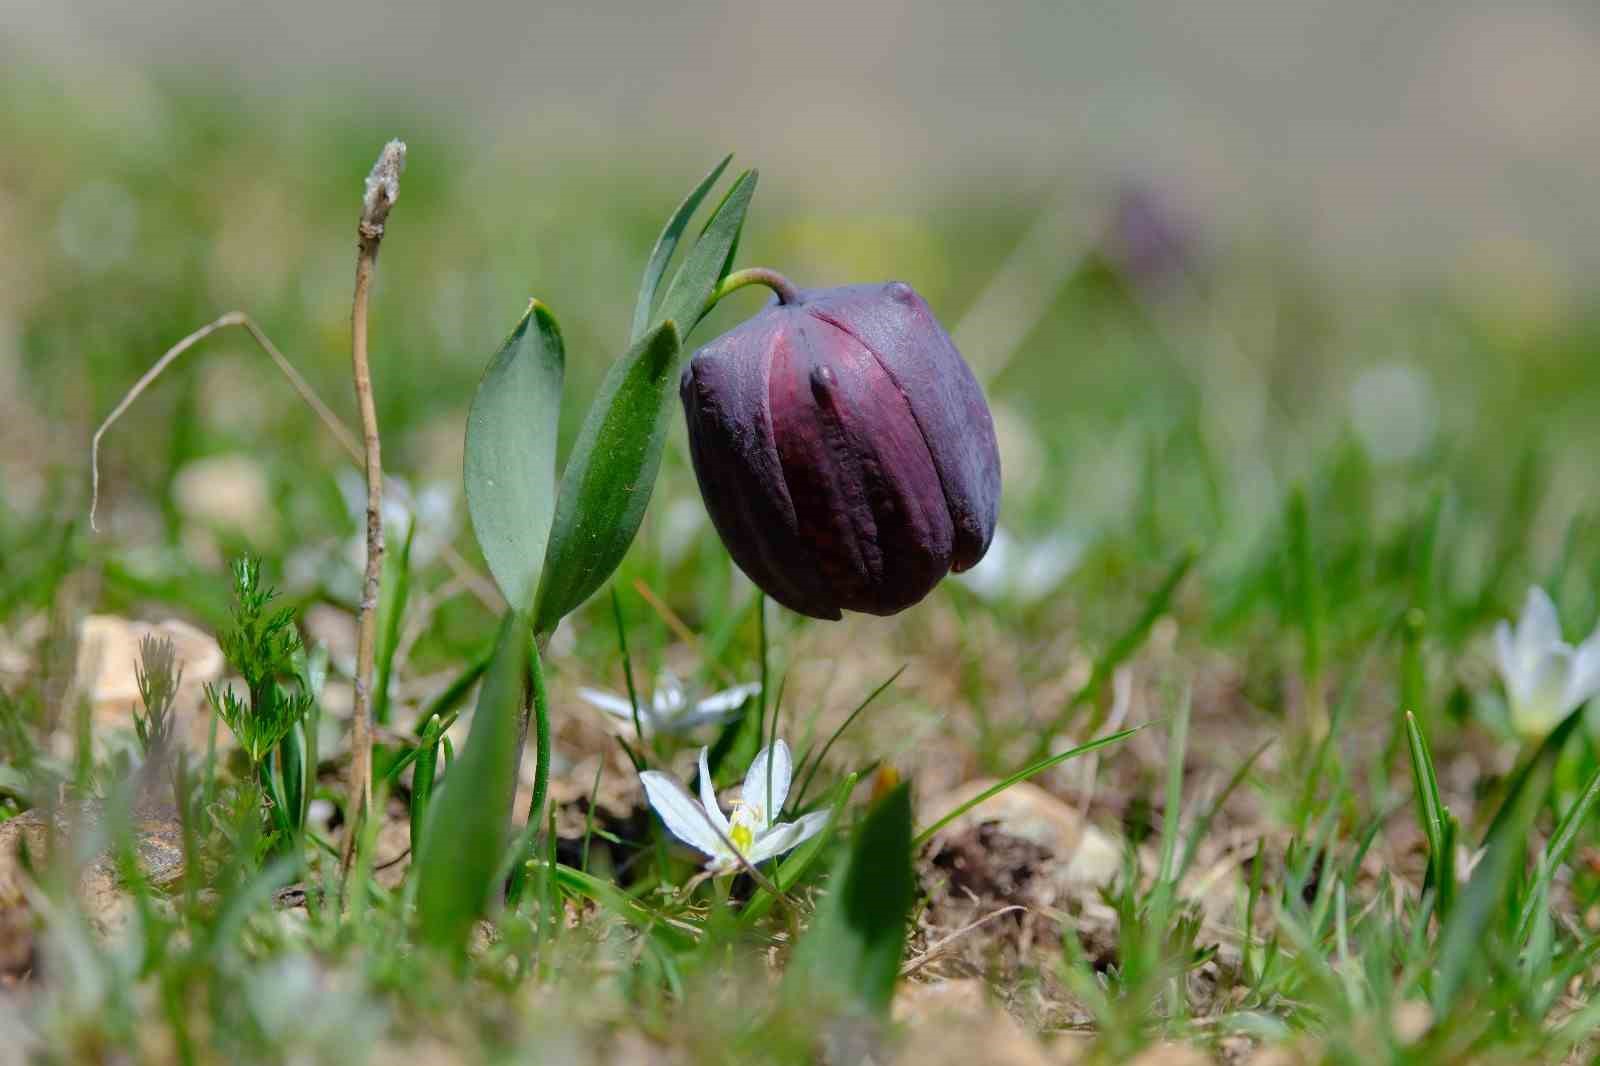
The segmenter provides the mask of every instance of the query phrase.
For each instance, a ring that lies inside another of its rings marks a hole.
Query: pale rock
[[[269,539],[275,534],[277,522],[269,480],[259,462],[244,453],[228,453],[194,460],[184,465],[174,478],[172,490],[179,511],[188,519],[210,526]]]
[[[194,749],[205,746],[210,714],[203,687],[222,678],[226,662],[218,642],[202,630],[176,619],[156,623],[133,621],[110,615],[89,615],[80,624],[76,672],[76,688],[89,701],[97,726],[112,729],[132,729],[135,708],[143,713],[135,670],[140,662],[140,641],[148,635],[173,642],[176,662],[183,669],[174,705],[177,718],[177,736]],[[219,743],[228,743],[227,729],[220,729]]]
[[[1206,1054],[1188,1045],[1176,1043],[1166,1042],[1149,1047],[1128,1062],[1128,1066],[1213,1066],[1213,1060]]]
[[[1048,1066],[1052,1063],[1072,1061],[1049,1055],[1044,1046],[1002,1008],[990,1000],[984,983],[975,977],[929,983],[909,982],[903,984],[895,1000],[892,1016],[904,1033],[891,1062],[908,1066],[981,1062],[1014,1066]]]

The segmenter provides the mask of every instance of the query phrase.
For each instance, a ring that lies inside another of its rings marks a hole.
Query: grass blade
[[[1043,731],[1031,757],[1037,760],[1047,755],[1055,736],[1069,724],[1076,711],[1096,698],[1116,669],[1142,645],[1154,623],[1167,612],[1178,588],[1194,563],[1196,557],[1192,551],[1184,551],[1170,568],[1157,588],[1147,600],[1141,613],[1127,629],[1123,631],[1094,666],[1090,677]]]
[[[1133,735],[1146,727],[1139,725],[1102,737],[1064,752],[1053,755],[1033,763],[958,806],[918,833],[913,840],[913,848],[919,848],[939,830],[968,811],[1010,787],[1070,759],[1102,749]]]

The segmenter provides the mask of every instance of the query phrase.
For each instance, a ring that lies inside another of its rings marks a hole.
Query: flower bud
[[[991,415],[975,377],[924,301],[909,285],[896,282],[816,291],[781,290],[779,301],[696,352],[680,381],[693,463],[710,516],[735,562],[765,592],[797,613],[836,620],[844,609],[887,616],[917,603],[951,570],[964,571],[982,559],[995,530],[1000,490],[999,457]]]

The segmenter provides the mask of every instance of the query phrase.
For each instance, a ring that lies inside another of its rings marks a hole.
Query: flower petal
[[[1573,651],[1565,646],[1556,646],[1538,655],[1533,668],[1526,677],[1524,691],[1512,695],[1511,710],[1513,727],[1526,738],[1546,735],[1573,707],[1566,702],[1573,670]]]
[[[1520,671],[1531,672],[1539,657],[1548,647],[1561,642],[1561,631],[1556,608],[1547,593],[1540,586],[1530,586],[1515,636],[1515,649]]]
[[[1502,619],[1497,625],[1494,632],[1498,665],[1502,680],[1508,692],[1520,691],[1524,675],[1515,653],[1515,637],[1510,623]]]
[[[676,734],[686,734],[702,726],[723,724],[739,717],[741,709],[704,711],[698,708],[692,708],[673,719],[670,725],[670,731]]]
[[[711,817],[718,831],[725,836],[730,833],[730,824],[718,805],[708,761],[708,748],[702,747],[699,757],[699,788],[702,806]],[[725,851],[726,847],[719,838],[717,842],[719,846],[719,851]]]
[[[612,693],[588,687],[580,687],[577,691],[578,697],[593,706],[614,716],[631,721],[633,716],[632,705],[627,699]]]
[[[683,685],[680,679],[669,671],[664,671],[659,675],[653,697],[653,708],[658,719],[670,719],[682,711],[686,703]]]
[[[736,686],[714,694],[697,702],[693,713],[700,715],[719,714],[738,709],[749,699],[760,691],[760,683],[749,683]]]
[[[795,821],[775,826],[753,844],[746,858],[752,865],[790,850],[819,832],[827,823],[829,811],[816,811],[807,814]]]
[[[648,800],[670,832],[680,840],[713,858],[718,857],[726,850],[707,821],[707,812],[684,791],[681,785],[667,774],[657,771],[644,771],[639,775]]]
[[[1574,707],[1587,702],[1600,691],[1600,630],[1598,630],[1577,648],[1574,654],[1572,672],[1570,677],[1567,698]]]
[[[772,747],[761,751],[753,761],[747,773],[741,794],[744,802],[758,808],[760,815],[759,824],[763,829],[771,825],[781,811],[789,790],[792,773],[792,761],[788,745],[780,738]],[[768,772],[769,760],[771,767],[770,778]],[[771,792],[767,794],[769,779]]]

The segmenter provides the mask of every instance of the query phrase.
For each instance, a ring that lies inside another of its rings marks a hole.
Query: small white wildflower
[[[383,519],[389,545],[396,551],[414,522],[416,527],[410,558],[413,569],[420,569],[432,563],[454,538],[459,524],[456,495],[451,487],[442,483],[429,483],[416,490],[403,477],[385,476],[383,496]],[[355,469],[342,469],[336,476],[338,487],[358,531],[345,544],[345,555],[359,573],[365,559],[365,534],[366,482]]]
[[[639,705],[639,723],[646,737],[657,735],[682,735],[704,725],[721,724],[737,717],[748,700],[760,691],[759,683],[741,684],[690,703],[680,680],[671,672],[662,672],[650,701]],[[633,706],[627,697],[584,686],[577,691],[581,699],[606,713],[631,730],[633,722]]]
[[[1013,601],[1024,606],[1043,600],[1075,569],[1082,556],[1083,544],[1068,534],[1059,533],[1035,542],[1023,543],[1003,527],[997,530],[986,555],[977,565],[958,578],[981,599],[992,602]]]
[[[1512,728],[1527,741],[1542,738],[1568,715],[1600,691],[1600,628],[1577,648],[1563,642],[1559,621],[1552,601],[1540,587],[1530,587],[1523,611],[1514,630],[1508,622],[1500,621],[1495,632],[1499,668],[1507,692]]]
[[[707,856],[706,869],[713,874],[734,873],[741,868],[740,858],[753,865],[787,852],[820,831],[828,819],[827,811],[809,812],[794,822],[775,822],[786,800],[792,775],[792,762],[787,744],[779,739],[773,747],[763,750],[751,764],[730,819],[719,808],[709,773],[708,750],[702,747],[699,758],[699,801],[694,800],[673,777],[658,771],[644,771],[640,776],[649,802],[674,836]]]

